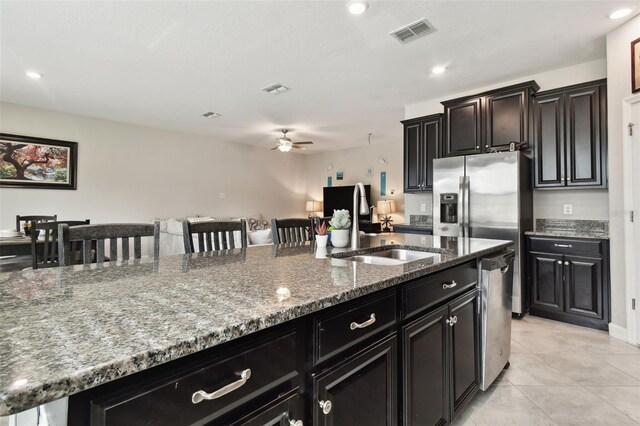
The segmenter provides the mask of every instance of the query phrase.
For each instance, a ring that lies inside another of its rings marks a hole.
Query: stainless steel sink
[[[345,260],[351,260],[357,262],[378,265],[397,265],[430,258],[440,255],[436,253],[402,249],[389,249],[370,253],[363,255],[357,255],[345,258]]]

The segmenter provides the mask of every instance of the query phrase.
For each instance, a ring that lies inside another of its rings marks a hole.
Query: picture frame
[[[77,190],[77,155],[78,143],[74,142],[4,133],[0,133],[0,187],[8,188],[72,189]]]
[[[640,37],[631,42],[631,71],[632,89],[632,93],[640,92]]]

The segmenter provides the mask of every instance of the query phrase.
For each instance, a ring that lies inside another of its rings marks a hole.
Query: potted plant
[[[349,233],[351,225],[350,215],[347,209],[341,210],[334,210],[333,216],[329,223],[333,229],[331,232],[331,241],[333,246],[341,248],[343,247],[347,247],[349,243]]]
[[[318,247],[326,247],[328,238],[326,222],[322,222],[315,228],[316,234],[316,242]]]

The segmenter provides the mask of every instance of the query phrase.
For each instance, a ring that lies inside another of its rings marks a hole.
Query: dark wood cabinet
[[[432,190],[433,184],[433,171],[432,167],[433,159],[438,157],[441,143],[442,125],[442,114],[436,114],[428,116],[403,121],[404,127],[404,188],[405,192],[415,192],[428,191]]]
[[[602,266],[603,260],[599,258],[565,255],[564,257],[565,279],[566,311],[572,314],[595,318],[602,318],[603,314],[602,309],[603,305],[602,301],[603,279]]]
[[[245,426],[263,425],[296,426],[307,424],[322,426],[393,426],[398,425],[427,426],[448,424],[462,411],[478,390],[480,338],[477,258],[446,269],[387,288],[233,340],[78,393],[69,397],[68,416],[70,426],[168,425]],[[571,258],[575,280],[570,286],[573,296],[572,310],[589,311],[588,294],[577,285],[588,273],[600,270],[598,264],[589,264],[586,257]]]
[[[531,303],[541,309],[563,312],[563,278],[562,255],[550,253],[544,253],[530,252],[529,257],[531,272]]]
[[[511,142],[530,142],[532,134],[530,124],[533,118],[532,111],[532,97],[540,88],[534,80],[520,84],[506,87],[475,95],[442,102],[444,109],[444,116],[443,157],[487,153],[493,150],[508,150]]]
[[[392,426],[397,424],[397,376],[396,339],[394,335],[384,339],[349,358],[313,376],[313,394],[312,407],[314,425],[333,426],[347,425],[358,426]]]
[[[448,304],[402,327],[403,374],[403,403],[402,412],[403,424],[413,426],[429,426],[446,424],[463,410],[478,390],[479,376],[479,338],[478,291],[472,290]]]
[[[552,319],[600,329],[607,330],[609,321],[609,283],[608,240],[584,240],[541,237],[527,237],[528,257],[527,281],[531,296],[530,313]]]
[[[606,96],[606,80],[595,81],[539,93],[535,96],[534,117],[534,187],[540,189],[578,187],[601,188],[607,187],[607,148],[606,119],[607,115]]]
[[[266,425],[275,426],[299,426],[304,424],[304,398],[301,390],[297,388],[270,402],[250,413],[241,419],[228,424],[231,426],[262,426]],[[205,426],[214,426],[214,423],[210,423]]]
[[[404,326],[402,330],[403,359],[403,403],[402,412],[404,425],[411,426],[429,426],[446,424],[450,419],[449,375],[450,367],[449,352],[450,327],[446,322],[450,315],[447,305]]]
[[[477,154],[482,152],[482,113],[481,115],[482,98],[477,98],[460,100],[444,103],[445,119],[445,128],[443,144],[443,157]]]
[[[452,418],[456,417],[465,407],[478,390],[479,376],[479,319],[478,315],[479,309],[478,291],[473,290],[449,304],[450,316],[451,339],[451,387],[450,391],[453,411]]]

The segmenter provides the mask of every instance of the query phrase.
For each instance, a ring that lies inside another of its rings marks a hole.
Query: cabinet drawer
[[[403,310],[405,318],[410,317],[438,303],[461,293],[476,285],[478,277],[476,262],[473,261],[433,275],[424,278],[418,279],[404,286],[402,290]]]
[[[395,290],[376,297],[360,304],[355,305],[345,311],[332,310],[325,314],[320,315],[314,318],[314,363],[321,362],[338,353],[359,343],[380,331],[393,325],[396,321],[396,301]]]
[[[552,238],[530,237],[530,251],[551,253],[568,254],[575,254],[579,253],[584,254],[598,255],[602,254],[603,248],[603,244],[602,240],[589,240],[567,239]]]
[[[202,424],[213,421],[250,400],[286,383],[298,375],[298,340],[295,330],[285,335],[277,337],[252,347],[237,355],[208,364],[202,367],[175,375],[168,381],[152,384],[143,388],[125,390],[109,400],[92,401],[91,425],[113,426],[139,424],[152,425],[189,425],[195,423]],[[201,390],[209,394],[213,399],[197,401],[194,397]],[[210,395],[218,390],[219,395]]]

